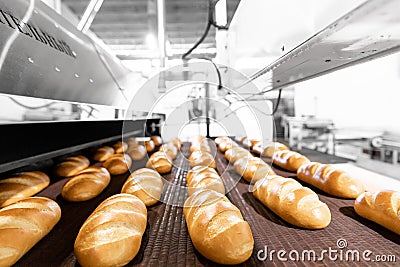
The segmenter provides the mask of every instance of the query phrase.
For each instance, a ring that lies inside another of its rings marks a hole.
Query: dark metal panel
[[[258,78],[265,79],[269,84],[265,91],[276,89],[332,72],[336,70],[348,67],[390,54],[400,51],[400,18],[399,14],[400,6],[400,1],[396,0],[370,0],[351,11],[273,63],[264,68],[250,77],[250,80],[240,86],[241,88],[250,81]]]
[[[129,73],[115,57],[105,51],[102,47],[97,45],[97,52],[91,39],[80,32],[72,25],[40,1],[32,1],[18,0],[14,1],[0,1],[0,54],[0,93],[58,100],[124,107],[127,103],[119,88],[111,74],[103,64],[99,54],[109,63],[115,77],[125,80],[129,77]]]
[[[159,123],[160,119],[146,119],[148,120],[124,121],[120,120],[110,121],[79,121],[32,123],[8,124],[0,125],[0,130],[1,134],[0,145],[2,152],[0,155],[0,173],[10,170],[56,157],[119,139],[132,135],[141,137],[153,134],[159,134]]]

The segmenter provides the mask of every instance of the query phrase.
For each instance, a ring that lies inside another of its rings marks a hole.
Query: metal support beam
[[[206,113],[206,137],[209,138],[210,138],[210,98],[210,88],[209,83],[205,83],[205,89]]]
[[[104,0],[90,0],[90,1],[79,23],[77,27],[77,29],[85,33],[88,31],[97,13],[100,9],[102,5]]]
[[[215,35],[217,53],[216,56],[216,60],[217,62],[222,64],[227,65],[229,64],[228,60],[227,45],[227,30],[225,29],[217,29]],[[215,20],[217,24],[218,25],[223,26],[227,25],[227,4],[226,0],[220,0],[216,3],[215,8]]]
[[[160,59],[160,67],[165,67],[166,52],[166,48],[165,27],[165,0],[157,0],[157,11],[158,39],[158,44]]]

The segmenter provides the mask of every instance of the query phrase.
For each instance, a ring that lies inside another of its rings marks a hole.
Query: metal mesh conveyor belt
[[[269,251],[284,249],[288,253],[292,250],[296,250],[301,254],[303,250],[314,250],[319,253],[324,249],[333,249],[338,250],[337,243],[338,239],[345,239],[348,245],[344,250],[357,250],[361,253],[365,250],[372,251],[371,258],[377,254],[396,255],[398,264],[400,260],[400,237],[380,226],[358,216],[352,207],[354,201],[330,197],[314,188],[323,202],[327,203],[332,213],[332,222],[326,229],[314,231],[296,228],[283,221],[254,198],[249,190],[249,184],[241,179],[233,189],[226,196],[240,209],[245,219],[250,225],[254,238],[255,244],[252,257],[241,266],[308,266],[312,265],[319,266],[351,266],[355,263],[365,266],[372,266],[374,262],[348,262],[337,260],[331,262],[326,255],[324,261],[320,262],[309,261],[287,262],[279,261],[275,254],[272,262],[268,259],[261,261],[257,259],[257,252],[267,246]],[[182,207],[160,203],[148,208],[148,223],[139,253],[127,266],[213,266],[217,265],[202,257],[194,248],[188,234]],[[128,174],[119,176],[114,176],[108,188],[99,196],[89,201],[80,203],[68,203],[59,197],[64,180],[55,183],[39,194],[57,200],[62,209],[62,218],[50,234],[42,240],[18,262],[15,266],[79,266],[73,254],[73,243],[81,225],[99,203],[107,197],[119,192]],[[189,144],[185,143],[182,148],[182,152],[175,161],[175,166],[170,174],[163,176],[167,180],[174,184],[185,186],[185,176],[190,167],[185,159],[189,154]],[[228,166],[226,161],[222,154],[218,152],[216,160],[217,168],[227,186],[234,184],[239,178],[232,168]],[[187,196],[185,189],[166,185],[162,198],[169,203],[176,203],[183,202]],[[145,165],[144,161],[134,162],[133,169],[138,169]],[[288,177],[294,174],[275,169],[278,174]],[[397,263],[387,263],[387,266],[393,266]]]

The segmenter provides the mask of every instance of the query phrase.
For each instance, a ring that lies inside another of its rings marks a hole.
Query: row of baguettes
[[[79,263],[83,266],[97,266],[101,267],[122,266],[131,261],[137,254],[141,245],[142,237],[145,231],[147,223],[147,213],[146,206],[150,206],[155,204],[160,200],[163,189],[163,183],[162,178],[158,172],[163,173],[166,169],[159,164],[164,162],[157,162],[159,155],[155,156],[156,160],[151,157],[158,153],[162,153],[164,158],[171,164],[180,149],[182,142],[178,139],[173,139],[160,147],[161,151],[153,154],[150,158],[147,163],[153,169],[145,168],[139,169],[135,171],[130,175],[122,186],[121,193],[110,197],[101,203],[82,225],[74,244],[74,252]],[[168,172],[172,166],[167,165]]]
[[[186,180],[188,187],[188,197],[184,204],[184,213],[189,234],[193,244],[197,251],[208,259],[220,264],[239,264],[245,262],[252,254],[254,242],[251,230],[249,225],[243,218],[239,209],[235,206],[224,196],[225,190],[223,181],[215,169],[213,163],[200,160],[194,160],[193,157],[190,161],[192,168],[186,175]],[[192,142],[191,149],[192,155],[199,152],[211,154],[212,151],[204,137],[197,137]]]
[[[246,149],[238,146],[235,146],[225,151],[225,158],[233,164],[235,171],[247,181],[254,184],[253,193],[254,197],[258,199],[273,212],[286,221],[296,226],[309,229],[321,229],[327,227],[331,220],[331,214],[327,205],[319,200],[318,195],[310,189],[303,186],[293,179],[286,178],[276,175],[269,165],[259,158],[252,156],[250,152]]]
[[[298,179],[299,179],[329,194],[337,197],[350,198],[354,199],[359,195],[364,192],[364,188],[360,182],[345,172],[336,169],[329,165],[313,162],[299,153],[286,149],[282,149],[285,145],[278,145],[279,149],[272,154],[273,164],[289,171],[296,172]],[[261,178],[263,178],[255,175],[258,171],[266,175],[274,175],[273,171],[269,172],[261,172],[261,170],[266,168],[259,158],[251,156],[247,150],[242,148],[232,148],[225,152],[227,159],[232,158],[236,171],[243,176],[246,180],[255,182]],[[248,153],[245,157],[237,158],[234,154],[244,155],[244,153]],[[271,154],[271,146],[267,146],[265,149]],[[250,170],[252,177],[256,176],[255,180],[248,178],[251,177],[249,174]],[[229,140],[225,138],[225,142],[229,142]],[[257,145],[261,143],[256,143]]]
[[[61,217],[61,210],[57,203],[51,199],[40,197],[30,197],[46,187],[50,182],[49,176],[42,172],[35,171],[17,174],[13,177],[0,180],[0,198],[1,202],[0,219],[0,266],[10,266],[15,263],[41,239],[50,232]],[[106,168],[98,166],[90,166],[89,160],[83,156],[77,156],[69,158],[57,166],[56,171],[58,175],[67,176],[69,180],[64,186],[61,193],[62,197],[69,201],[84,201],[100,194],[110,181],[110,173]],[[162,190],[162,180],[160,175],[152,170],[141,170],[131,175],[121,191],[137,196],[144,204],[151,205],[159,200]],[[123,153],[127,148],[122,141],[114,146],[116,152]],[[102,148],[100,152],[107,155],[102,165],[115,155]],[[122,164],[114,160],[114,164]],[[112,167],[113,163],[106,167]],[[126,170],[130,167],[125,166]]]
[[[247,147],[257,154],[272,158],[273,164],[290,171],[295,171],[298,179],[309,184],[333,196],[345,198],[355,199],[354,209],[359,215],[375,222],[400,235],[400,193],[393,191],[369,192],[365,192],[363,185],[344,171],[338,170],[329,165],[316,162],[311,162],[305,157],[297,152],[291,151],[284,144],[276,143],[263,147],[261,142],[242,138],[243,145]],[[276,203],[283,203],[289,194],[286,190],[282,191],[283,184],[292,184],[292,192],[294,188],[308,192],[308,194],[303,194],[304,199],[314,199],[317,210],[322,209],[326,212],[319,211],[315,213],[311,210],[299,219],[307,219],[307,214],[325,214],[323,222],[318,227],[322,226],[330,220],[330,214],[323,204],[317,205],[318,196],[313,192],[307,188],[305,190],[293,179],[284,179],[274,176],[272,172],[268,173],[266,177],[260,180],[256,175],[259,164],[257,165],[258,160],[254,160],[248,150],[240,147],[233,141],[226,137],[221,137],[217,142],[221,152],[225,152],[225,157],[231,162],[239,161],[241,169],[235,166],[236,170],[248,181],[256,182],[253,193],[259,200],[273,211],[286,220],[296,225],[308,228],[316,228],[312,225],[305,226],[298,222],[291,222],[292,218],[284,218],[291,210],[282,212]],[[249,170],[253,171],[251,174],[257,179],[249,181],[248,174]],[[279,201],[273,200],[275,192],[280,192],[277,197]],[[248,166],[244,167],[244,161],[248,162]],[[225,151],[225,147],[232,147]],[[232,145],[222,144],[224,143],[229,143]],[[308,207],[312,207],[311,203]]]

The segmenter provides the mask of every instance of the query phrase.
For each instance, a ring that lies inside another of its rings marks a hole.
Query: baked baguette
[[[175,146],[178,150],[180,150],[182,145],[182,141],[178,138],[174,138],[168,141],[168,143],[170,143]]]
[[[175,146],[171,143],[167,143],[165,144],[164,144],[160,147],[159,152],[164,152],[165,156],[171,161],[175,159],[177,157],[178,151],[177,147]]]
[[[218,147],[219,150],[223,153],[224,153],[228,150],[234,147],[238,146],[234,141],[230,140],[226,140],[226,141],[221,142]]]
[[[248,223],[244,220],[241,213],[238,208],[231,203],[224,195],[212,190],[203,190],[193,194],[185,201],[184,208],[184,213],[190,237],[195,248],[206,258],[220,264],[239,264],[245,262],[251,255],[253,250],[254,242],[251,230]]]
[[[121,154],[126,152],[128,148],[128,144],[124,142],[120,141],[115,144],[114,144],[113,148],[114,148],[116,154]]]
[[[155,146],[159,146],[162,145],[162,140],[160,136],[151,136],[151,140],[154,142]]]
[[[128,149],[133,146],[137,146],[138,145],[138,141],[137,141],[136,137],[130,137],[130,139],[129,137],[127,141],[128,147]]]
[[[252,156],[249,151],[241,147],[234,147],[232,148],[227,150],[224,155],[226,159],[230,162],[234,163],[239,159],[244,157],[247,158]]]
[[[201,166],[196,166],[189,171],[186,176],[186,180],[188,187],[188,195],[191,195],[197,191],[202,190],[213,190],[222,194],[225,195],[225,189],[224,184],[221,178],[216,171],[212,168]]]
[[[51,230],[57,223],[61,216],[61,210],[57,203],[51,199],[40,197],[30,197],[5,207],[0,210],[0,266],[10,266],[14,264],[38,242],[51,231]]]
[[[140,160],[144,158],[147,154],[147,152],[146,148],[142,145],[133,145],[128,148],[127,153],[131,158],[133,160]]]
[[[220,137],[215,138],[214,142],[218,145],[216,146],[218,146],[223,142],[231,141],[231,138],[224,136]]]
[[[115,151],[112,147],[106,146],[99,148],[95,153],[93,157],[93,160],[97,161],[102,162],[106,161],[109,157],[115,153]]]
[[[155,148],[155,145],[153,141],[151,140],[146,140],[145,142],[144,140],[144,145],[145,147],[147,152],[153,152]]]
[[[79,156],[73,156],[68,158],[63,162],[57,165],[55,172],[57,176],[68,177],[74,176],[75,175],[81,171],[85,169],[90,166],[90,161],[85,157],[81,155],[77,155]]]
[[[110,173],[105,168],[96,166],[91,166],[81,172],[72,178],[63,186],[61,194],[64,199],[68,201],[75,202],[79,202],[89,200],[99,195],[108,185],[110,181]]]
[[[349,198],[354,199],[362,193],[364,192],[364,188],[362,184],[357,180],[351,177],[350,175],[343,171],[334,169],[331,165],[328,165],[315,162],[311,162],[301,166],[297,172],[297,177],[301,180],[314,186],[331,195],[344,198]]]
[[[390,230],[399,235],[400,235],[400,192],[391,191],[387,190],[374,193],[369,192],[365,192],[358,196],[355,201],[354,208],[357,214],[367,219],[375,222]]]
[[[274,164],[280,167],[289,171],[294,171],[295,173],[300,166],[310,162],[310,160],[304,156],[299,153],[293,151],[283,150],[281,151],[276,151],[273,157],[273,164]]]
[[[204,136],[199,136],[194,138],[193,138],[192,142],[190,146],[190,152],[192,153],[199,150],[204,151],[210,151],[210,147],[209,147],[207,138]]]
[[[45,173],[37,171],[31,171],[17,174],[10,178],[0,180],[0,206],[1,208],[26,198],[34,195],[42,190],[48,186],[50,182],[49,177]]]
[[[287,146],[278,142],[275,142],[271,144],[269,144],[265,146],[260,142],[255,145],[252,147],[253,152],[263,157],[267,157],[272,158],[275,152],[277,151],[286,150],[290,150]]]
[[[162,151],[158,151],[151,155],[146,164],[146,168],[150,168],[156,170],[157,172],[162,174],[171,172],[172,167],[172,163],[165,153]]]
[[[163,185],[162,178],[159,173],[151,169],[146,168],[142,168],[135,171],[128,177],[124,184],[122,188],[121,193],[126,193],[134,195],[143,201],[146,206],[150,206],[156,204],[160,199],[163,189]]]
[[[195,151],[190,155],[189,160],[190,167],[192,168],[196,166],[204,166],[214,168],[216,168],[216,164],[214,158],[210,153],[203,151]]]
[[[246,158],[248,157],[244,157],[239,159],[234,163],[234,168],[237,173],[243,177],[246,181],[250,183],[254,183],[261,179],[265,177],[268,177],[275,174],[274,172],[269,165],[259,158],[255,157]]]
[[[119,175],[127,172],[131,166],[132,165],[132,161],[129,155],[125,154],[114,154],[107,160],[103,163],[103,166],[113,175]]]
[[[327,227],[331,220],[331,214],[327,205],[319,200],[318,195],[310,189],[301,185],[300,183],[293,179],[289,178],[285,178],[275,175],[277,176],[267,177],[260,180],[254,185],[253,191],[253,195],[272,211],[284,220],[293,225],[309,229],[321,229]]]
[[[103,201],[94,211],[83,224],[77,236],[74,246],[74,252],[77,259],[83,267],[92,266],[100,267],[113,266],[123,266],[130,262],[137,254],[141,245],[141,240],[146,228],[147,220],[147,212],[146,207],[142,201],[135,196],[128,194],[117,194]]]
[[[244,147],[250,149],[255,145],[258,143],[260,143],[260,141],[255,139],[251,139],[246,138],[242,139],[242,141],[241,141]]]

